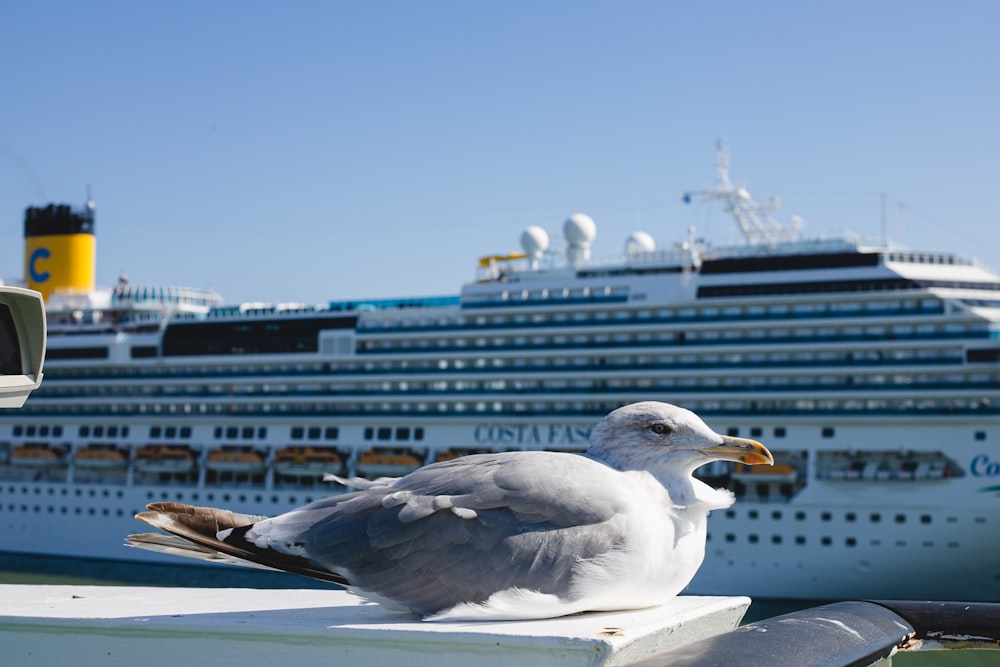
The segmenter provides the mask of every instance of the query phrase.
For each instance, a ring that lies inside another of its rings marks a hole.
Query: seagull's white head
[[[693,412],[667,403],[647,401],[624,406],[613,411],[600,421],[592,431],[588,454],[620,470],[643,470],[670,476],[688,476],[698,467],[714,460],[730,461],[748,464],[773,464],[773,457],[763,445],[755,440],[721,435],[713,431]]]

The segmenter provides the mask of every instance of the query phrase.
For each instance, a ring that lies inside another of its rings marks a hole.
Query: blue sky
[[[889,235],[913,248],[957,250],[1000,269],[1000,241],[994,208],[1000,136],[999,2],[843,1],[802,2],[491,2],[51,2],[4,2],[0,14],[0,277],[21,276],[23,208],[50,202],[84,203],[88,184],[97,203],[98,284],[111,284],[124,271],[134,284],[210,287],[228,301],[322,301],[344,298],[453,294],[473,275],[477,257],[516,250],[522,228],[538,224],[556,235],[568,214],[585,211],[598,222],[594,256],[617,255],[630,231],[643,228],[663,244],[682,239],[689,225],[718,243],[736,240],[733,224],[716,208],[680,203],[680,191],[713,185],[716,138],[727,139],[733,176],[757,196],[783,195],[779,218],[801,215],[814,236],[848,229],[875,237],[881,226],[880,193],[886,192]]]

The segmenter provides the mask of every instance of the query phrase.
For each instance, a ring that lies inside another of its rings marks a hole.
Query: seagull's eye
[[[658,435],[664,435],[670,433],[672,429],[668,425],[658,422],[651,425],[650,428],[651,431]]]

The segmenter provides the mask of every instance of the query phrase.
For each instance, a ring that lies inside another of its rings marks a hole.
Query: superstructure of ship
[[[44,382],[20,410],[0,411],[0,552],[119,560],[158,557],[122,547],[122,537],[136,529],[132,516],[148,503],[165,499],[271,515],[343,489],[322,479],[326,473],[374,478],[401,475],[426,463],[474,452],[530,449],[585,450],[591,426],[614,407],[640,400],[663,400],[693,409],[719,432],[759,439],[775,454],[775,465],[749,468],[719,463],[698,471],[707,482],[734,490],[736,506],[711,515],[705,561],[688,592],[813,599],[874,598],[1000,600],[1000,277],[977,262],[944,252],[921,252],[848,238],[808,239],[796,225],[782,225],[742,187],[730,184],[726,154],[720,146],[717,185],[684,197],[721,202],[744,233],[745,243],[719,248],[693,237],[662,247],[643,231],[628,237],[623,257],[604,261],[589,254],[597,226],[586,215],[571,215],[561,231],[566,248],[553,248],[547,231],[530,226],[521,237],[523,252],[481,258],[475,278],[454,297],[338,301],[318,306],[275,304],[226,305],[214,292],[189,288],[95,287],[94,206],[28,208],[25,221],[25,282],[46,296],[49,332]]]

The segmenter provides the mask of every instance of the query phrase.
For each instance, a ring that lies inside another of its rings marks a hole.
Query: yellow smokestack
[[[91,201],[84,210],[73,210],[65,204],[26,208],[24,229],[25,247],[24,280],[29,288],[39,291],[46,300],[53,294],[78,294],[91,292],[95,286],[96,252],[96,240],[94,232],[94,207]]]

